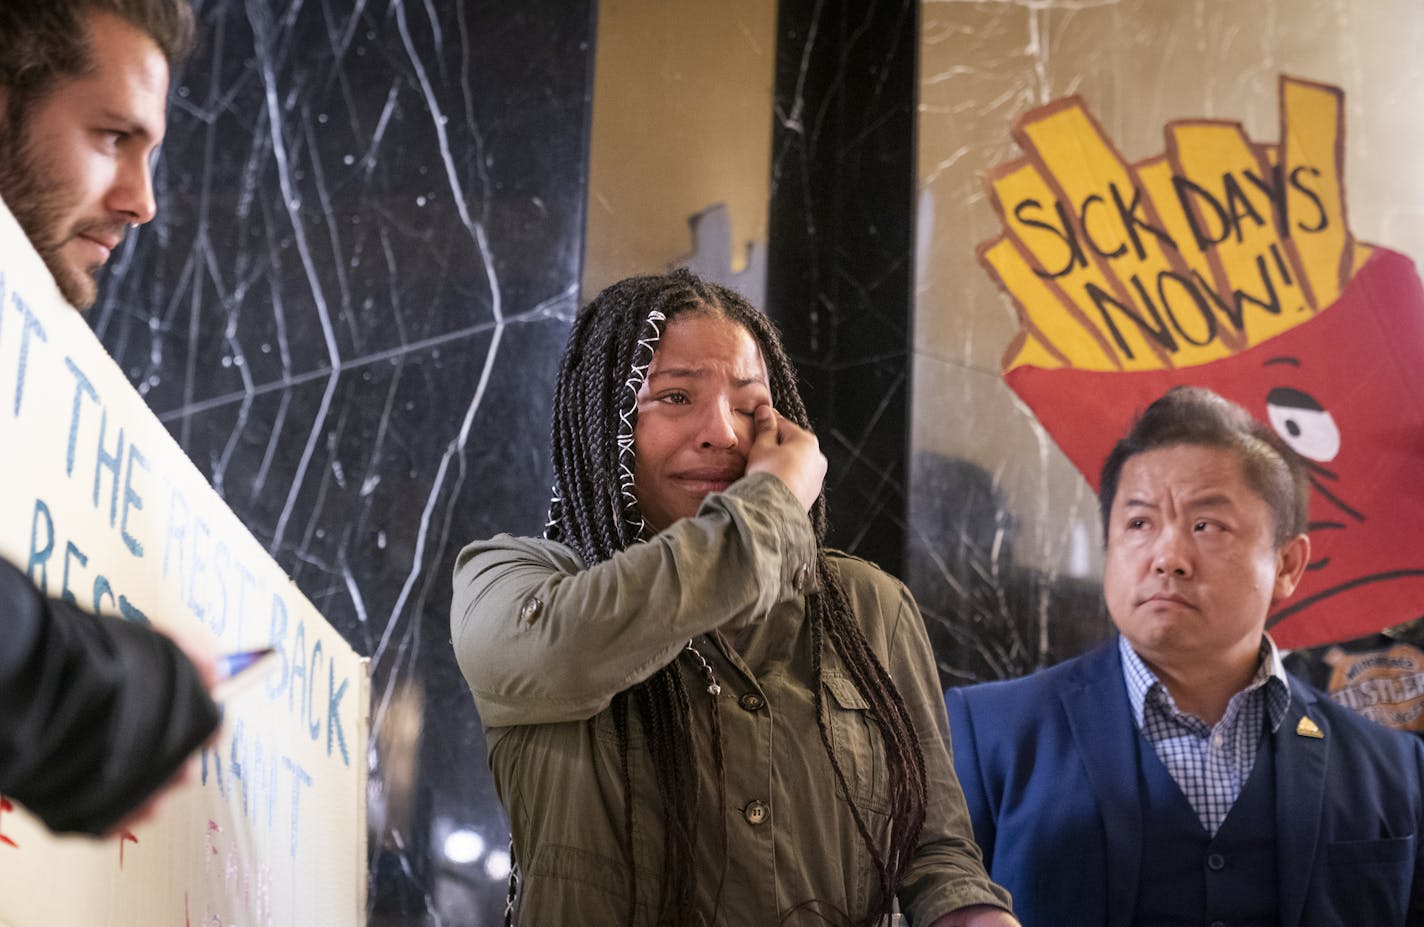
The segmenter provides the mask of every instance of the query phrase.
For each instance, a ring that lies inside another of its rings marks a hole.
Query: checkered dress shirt
[[[1257,671],[1248,686],[1230,699],[1222,719],[1210,726],[1198,717],[1179,711],[1167,689],[1121,636],[1119,640],[1120,655],[1134,721],[1189,802],[1207,833],[1214,836],[1238,797],[1251,772],[1267,723],[1271,732],[1278,730],[1290,704],[1290,689],[1278,651],[1268,636],[1264,636]]]

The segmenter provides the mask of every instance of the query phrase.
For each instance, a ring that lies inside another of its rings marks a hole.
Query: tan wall
[[[1018,518],[1015,559],[1047,571],[1093,576],[1100,566],[1096,512],[1088,487],[999,378],[1000,356],[1017,328],[1014,309],[974,260],[975,245],[1001,230],[982,183],[987,170],[1020,155],[1009,134],[1012,121],[1025,110],[1069,94],[1080,93],[1129,161],[1163,151],[1162,125],[1173,119],[1207,117],[1240,120],[1253,140],[1275,141],[1278,131],[1277,80],[1281,72],[1341,86],[1346,92],[1346,171],[1350,226],[1359,237],[1424,259],[1424,171],[1417,166],[1424,133],[1424,4],[1413,0],[1136,0],[1021,3],[999,0],[927,2],[922,7],[917,279],[912,448],[975,461],[991,472]]]
[[[728,205],[732,225],[732,271],[743,270],[746,243],[766,241],[775,56],[775,3],[770,0],[601,0],[599,6],[590,164],[590,189],[583,289],[585,300],[606,285],[631,274],[660,271],[692,251],[688,217],[718,202]]]

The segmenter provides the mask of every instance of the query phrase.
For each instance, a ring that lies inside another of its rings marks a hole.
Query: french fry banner
[[[1344,168],[1343,92],[1333,87],[1285,76],[1281,80],[1279,141],[1254,141],[1234,121],[1186,120],[1166,124],[1163,154],[1128,164],[1079,97],[1070,97],[1028,112],[1012,131],[1026,157],[995,169],[987,182],[1004,234],[979,246],[979,261],[1012,298],[1022,325],[1003,358],[1003,376],[1094,488],[1104,459],[1140,411],[1175,384],[1213,388],[1268,424],[1304,459],[1309,471],[1312,560],[1297,592],[1270,617],[1272,634],[1282,647],[1297,648],[1354,638],[1424,615],[1424,293],[1412,261],[1398,253],[1358,242],[1349,230]]]

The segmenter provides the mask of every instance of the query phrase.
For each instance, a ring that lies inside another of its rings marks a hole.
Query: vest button
[[[753,825],[759,825],[765,822],[769,816],[770,810],[766,804],[758,800],[754,800],[746,806],[743,813],[747,821]]]
[[[761,709],[765,703],[762,697],[754,693],[746,693],[739,698],[739,704],[741,708],[749,712],[755,712]]]
[[[536,621],[542,612],[543,608],[543,603],[537,596],[531,595],[524,600],[520,612],[520,618],[527,624],[531,624]]]
[[[1212,853],[1207,858],[1207,867],[1213,871],[1220,871],[1225,868],[1226,862],[1225,857],[1218,853]]]

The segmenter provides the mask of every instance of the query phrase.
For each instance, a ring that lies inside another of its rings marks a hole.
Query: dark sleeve
[[[186,757],[216,729],[221,716],[187,657],[168,638],[141,625],[114,618],[90,615],[63,601],[44,598],[20,571],[0,560],[0,624],[7,630],[0,637],[0,792],[26,806],[54,830],[102,834],[138,806],[180,768]]]

